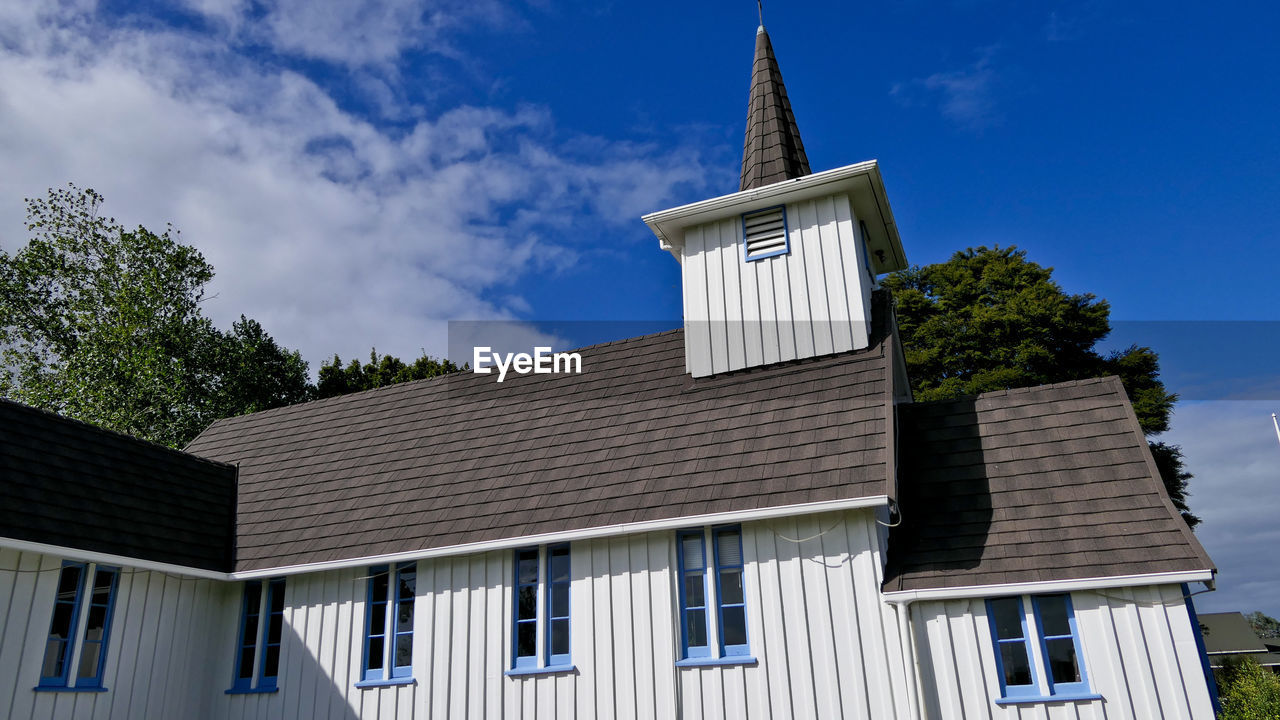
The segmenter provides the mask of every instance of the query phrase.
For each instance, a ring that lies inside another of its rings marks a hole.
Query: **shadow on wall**
[[[406,713],[398,716],[396,712],[396,687],[369,689],[354,688],[346,677],[332,679],[308,649],[303,637],[293,625],[286,622],[283,635],[277,693],[225,694],[217,705],[225,710],[212,714],[215,718],[231,720],[258,718],[313,720],[359,720],[363,718],[412,718],[412,700],[407,704]],[[336,637],[331,640],[334,647],[350,642],[350,638]],[[359,646],[348,649],[354,656],[354,662],[360,663],[360,650]],[[336,605],[322,606],[325,611],[336,612]],[[406,689],[412,695],[413,685]],[[333,633],[336,628],[324,628]],[[320,642],[318,634],[313,642]]]
[[[993,513],[981,432],[973,398],[945,402],[899,406],[899,502],[903,523],[891,533],[886,590],[900,589],[908,577],[921,579],[932,578],[979,567],[987,548]]]

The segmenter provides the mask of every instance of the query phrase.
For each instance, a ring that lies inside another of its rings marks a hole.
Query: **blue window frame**
[[[1031,645],[1021,598],[1015,596],[987,600],[987,611],[993,637],[997,670],[1001,685],[1002,697],[1034,697],[1040,695],[1031,656]]]
[[[522,671],[566,669],[571,666],[571,591],[570,546],[566,544],[520,549],[515,550],[512,616],[512,671]]]
[[[416,596],[416,562],[397,564],[393,578],[390,566],[378,566],[371,569],[368,584],[364,657],[362,681],[373,681],[411,677],[414,615]]]
[[[716,528],[682,530],[677,533],[678,574],[682,655],[684,659],[712,659],[712,647],[717,649],[719,658],[748,658],[750,654],[743,576],[744,572],[740,526],[725,526]]]
[[[1079,699],[1096,698],[1089,689],[1079,635],[1070,598],[1068,594],[991,598],[986,603],[995,651],[997,671],[1000,679],[1002,699],[1011,702],[1030,702],[1069,698]]]
[[[269,692],[277,689],[283,630],[285,581],[282,577],[264,582],[260,580],[247,581],[244,585],[233,682],[230,692]]]
[[[1084,667],[1080,660],[1082,653],[1072,605],[1068,594],[1038,596],[1033,598],[1036,616],[1036,622],[1040,636],[1040,649],[1046,670],[1045,674],[1050,695],[1074,694],[1087,694],[1089,690]]]
[[[64,561],[60,570],[54,598],[53,610],[41,665],[39,688],[101,689],[119,573],[119,569],[87,563]]]

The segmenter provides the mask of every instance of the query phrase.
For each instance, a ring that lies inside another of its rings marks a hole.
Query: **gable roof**
[[[1111,377],[991,393],[962,399],[901,406],[900,526],[891,531],[885,591],[916,590],[1120,576],[1213,569],[1213,564],[1168,499],[1145,440],[1119,380]]]
[[[245,571],[346,560],[520,538],[539,534],[809,503],[891,495],[886,429],[890,365],[887,361],[882,322],[877,323],[875,343],[866,350],[693,380],[685,373],[682,330],[583,348],[581,375],[510,375],[499,385],[492,374],[460,373],[218,421],[192,442],[187,451],[239,466],[236,570]]]
[[[1243,614],[1239,612],[1225,612],[1223,613],[1196,613],[1202,628],[1206,654],[1266,653],[1269,648],[1256,634]]]
[[[235,498],[235,467],[207,460],[10,401],[0,401],[0,536],[14,540],[89,551],[221,572],[230,571]]]

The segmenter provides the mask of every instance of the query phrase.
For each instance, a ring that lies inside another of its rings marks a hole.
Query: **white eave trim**
[[[905,260],[897,230],[877,162],[875,159],[842,167],[644,215],[642,219],[659,239],[660,246],[679,258],[679,247],[683,245],[683,228],[775,205],[793,202],[852,189],[856,186],[855,179],[865,175],[870,182],[875,205],[894,258],[894,264],[905,266]]]
[[[304,564],[231,573],[230,580],[254,579],[344,569],[503,550],[546,544],[553,544],[612,536],[679,529],[693,526],[737,523],[791,516],[888,506],[889,502],[887,494],[867,497],[699,515],[523,536],[514,538],[326,562]]]
[[[51,555],[81,561],[111,566],[118,566],[198,578],[228,581],[234,579],[228,573],[152,561],[120,555],[90,551],[67,547],[0,537],[0,547],[17,551]]]
[[[986,598],[1015,595],[1081,591],[1111,588],[1158,585],[1197,582],[1212,583],[1215,570],[1203,570],[1155,573],[1067,580],[1039,581],[1020,583],[882,592],[882,596],[886,601],[896,603],[908,603],[923,600],[939,600],[981,597]]]
[[[829,184],[840,183],[860,175],[870,175],[879,180],[878,163],[875,159],[726,195],[644,215],[641,219],[652,228],[659,238],[663,237],[658,228],[677,221],[682,225],[689,225],[703,221],[703,216],[713,216],[726,213],[733,214],[749,211],[742,208],[747,204],[761,201],[762,205],[780,204],[779,199],[787,195],[800,193],[811,194],[817,189]]]

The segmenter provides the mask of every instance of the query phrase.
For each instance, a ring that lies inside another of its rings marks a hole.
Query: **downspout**
[[[906,681],[908,693],[908,705],[909,717],[918,720],[922,720],[923,714],[920,704],[920,676],[918,664],[915,656],[913,630],[909,614],[909,608],[910,600],[897,600],[891,601],[898,619],[900,643],[903,662],[903,669]]]

